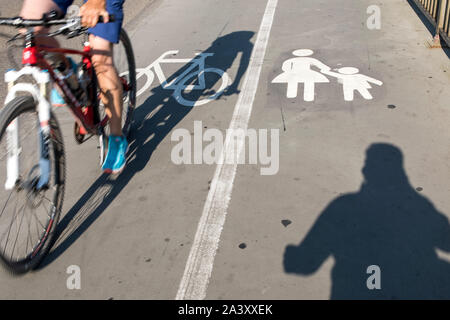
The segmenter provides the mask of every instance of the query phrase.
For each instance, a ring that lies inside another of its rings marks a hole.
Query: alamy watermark
[[[380,30],[381,28],[381,9],[379,6],[375,5],[371,5],[367,8],[366,13],[371,16],[369,16],[366,22],[367,28],[370,30]]]
[[[81,270],[79,266],[76,265],[72,265],[67,268],[66,273],[70,275],[69,276],[66,281],[66,285],[67,289],[72,290],[80,290],[81,288]]]
[[[366,273],[371,275],[367,278],[366,284],[368,289],[371,290],[375,290],[373,289],[380,290],[381,288],[381,270],[379,266],[377,265],[372,265],[367,268],[367,269]]]
[[[270,153],[269,150],[269,133],[268,129],[227,129],[225,136],[219,129],[209,128],[205,130],[202,121],[194,121],[194,129],[193,134],[187,129],[181,128],[174,130],[171,136],[171,142],[179,142],[172,148],[171,157],[172,162],[177,165],[186,164],[244,164],[261,165],[260,172],[261,175],[274,175],[278,173],[279,169],[279,129],[270,129]],[[248,159],[245,157],[248,152]]]

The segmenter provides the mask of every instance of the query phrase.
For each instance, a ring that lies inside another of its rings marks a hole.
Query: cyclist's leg
[[[89,29],[90,36],[89,41],[93,50],[93,55],[92,59],[97,75],[102,96],[102,100],[106,107],[111,120],[110,123],[111,134],[117,136],[122,136],[122,85],[114,65],[113,54],[113,43],[118,43],[120,38],[120,31],[122,27],[123,15],[123,4],[126,0],[106,0],[106,10],[115,17],[115,21],[110,23],[100,23],[93,28]]]
[[[113,44],[107,40],[91,34],[90,37],[90,44],[92,48],[92,61],[96,72],[101,93],[101,98],[106,108],[107,113],[110,118],[110,124],[111,134],[117,136],[122,136],[122,123],[123,87],[114,65],[113,56]]]
[[[127,141],[122,132],[123,87],[114,64],[113,55],[113,43],[118,43],[120,38],[120,34],[123,18],[123,6],[124,0],[107,0],[107,11],[115,16],[115,21],[107,24],[100,23],[96,27],[89,29],[90,37],[90,44],[93,50],[93,55],[92,60],[96,72],[101,93],[102,100],[105,105],[107,113],[110,118],[110,130],[111,134],[109,138],[108,151],[105,161],[102,167],[105,172],[119,173],[124,167],[126,160]]]
[[[115,18],[114,22],[105,24],[101,23],[93,28],[89,29],[90,37],[90,43],[93,50],[93,63],[96,70],[97,76],[102,94],[102,100],[108,110],[108,114],[111,119],[110,124],[111,134],[117,136],[122,136],[122,88],[122,84],[115,68],[113,58],[113,43],[118,43],[120,38],[120,31],[122,26],[123,16],[123,6],[124,0],[107,0],[106,4],[106,8],[109,14],[113,14]]]
[[[91,34],[90,37],[90,44],[93,50],[92,61],[96,72],[101,94],[101,98],[106,108],[106,112],[110,118],[110,133],[108,147],[108,152],[101,169],[106,173],[118,173],[122,171],[126,162],[126,153],[128,145],[125,137],[123,136],[122,129],[123,87],[113,62],[113,44],[109,41]]]

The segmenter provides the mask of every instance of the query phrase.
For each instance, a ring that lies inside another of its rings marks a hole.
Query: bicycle
[[[26,32],[15,36],[11,40],[23,39],[22,70],[9,70],[5,75],[5,80],[8,84],[8,92],[4,108],[0,112],[0,183],[4,183],[0,188],[0,259],[6,267],[14,273],[24,273],[37,267],[53,245],[56,228],[62,208],[66,179],[65,149],[61,129],[48,99],[54,83],[61,90],[68,107],[75,119],[74,134],[76,141],[81,144],[92,136],[97,136],[100,150],[100,165],[103,162],[107,148],[108,117],[100,100],[98,85],[91,58],[92,54],[88,41],[82,50],[42,47],[36,44],[35,39],[39,36],[56,36],[61,35],[72,38],[86,34],[87,29],[81,26],[81,18],[57,19],[56,13],[51,13],[38,20],[27,20],[20,18],[0,18],[0,24],[20,28],[27,28]],[[123,87],[124,97],[123,119],[122,124],[124,134],[129,135],[136,101],[136,83],[135,62],[131,42],[123,29],[118,43],[113,50],[124,49],[126,59],[125,66],[116,65],[116,69],[124,67],[125,71],[118,70]],[[74,55],[82,59],[77,66],[78,79],[84,93],[81,98],[78,92],[72,91],[65,78],[50,65],[46,58],[51,53]],[[63,26],[47,35],[35,34],[32,29],[37,26]],[[32,78],[33,82],[23,82],[22,77]]]
[[[136,96],[139,96],[147,90],[151,85],[156,75],[163,89],[168,90],[174,90],[173,96],[177,102],[185,106],[193,107],[203,105],[219,98],[228,86],[230,81],[227,73],[220,69],[216,68],[205,68],[205,59],[214,55],[214,53],[198,53],[194,59],[168,59],[167,56],[178,54],[179,50],[172,50],[166,52],[151,64],[145,68],[138,68],[136,71],[138,81],[145,73],[147,81],[138,92]],[[205,73],[217,73],[222,81],[219,89],[213,94],[203,99],[194,101],[184,98],[182,94],[184,90],[188,91],[197,90],[203,90],[206,88]],[[185,71],[168,83],[161,66],[162,63],[192,63]],[[198,84],[190,85],[186,85],[193,77],[198,77]]]

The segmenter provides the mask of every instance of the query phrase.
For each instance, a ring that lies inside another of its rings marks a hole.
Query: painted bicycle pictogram
[[[229,77],[227,73],[221,69],[209,67],[205,69],[205,62],[206,58],[213,56],[215,53],[197,53],[193,59],[168,58],[168,56],[173,56],[178,54],[179,50],[172,50],[166,52],[151,64],[145,68],[140,68],[136,69],[136,76],[137,80],[141,79],[145,74],[147,80],[137,93],[137,96],[139,96],[148,90],[151,86],[155,78],[155,74],[163,89],[174,91],[172,95],[177,102],[185,106],[193,107],[203,105],[219,98],[229,85]],[[211,91],[211,94],[204,98],[200,99],[190,100],[184,97],[182,93],[187,93],[194,90],[205,90],[207,87],[205,77],[205,73],[214,73],[219,76],[220,88],[215,91]],[[190,64],[186,70],[169,82],[168,81],[161,67],[162,64]],[[191,84],[193,79],[195,84]]]

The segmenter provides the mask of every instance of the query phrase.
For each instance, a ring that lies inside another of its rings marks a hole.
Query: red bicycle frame
[[[88,44],[84,46],[83,51],[61,48],[57,48],[45,47],[33,44],[29,44],[23,49],[22,64],[25,66],[38,66],[48,71],[53,81],[60,89],[65,96],[65,100],[74,116],[80,128],[80,134],[84,135],[88,133],[97,134],[100,127],[104,127],[109,120],[108,115],[98,123],[94,125],[94,108],[99,106],[86,105],[81,105],[81,104],[68,86],[65,80],[58,76],[52,66],[44,58],[45,53],[59,53],[65,55],[69,54],[82,56],[85,69],[91,79],[95,78],[95,72],[91,59],[92,57],[91,48]],[[92,95],[97,95],[97,92],[93,92]],[[98,98],[93,100],[98,102]]]

